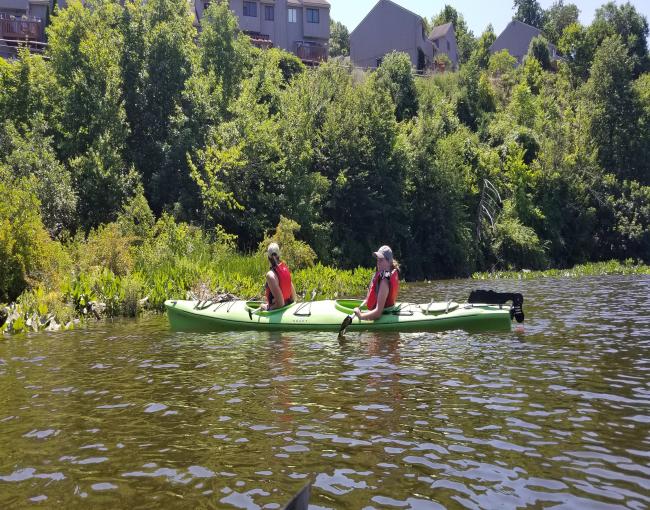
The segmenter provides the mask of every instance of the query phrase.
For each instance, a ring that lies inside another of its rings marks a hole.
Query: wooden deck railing
[[[328,47],[324,44],[301,42],[296,42],[296,55],[302,60],[308,62],[319,62],[327,60],[328,52]]]
[[[253,32],[245,31],[244,33],[249,36],[252,44],[257,47],[263,49],[268,49],[274,46],[272,41],[270,35]]]
[[[0,39],[22,41],[43,41],[44,29],[44,23],[40,18],[28,17],[15,17],[5,13],[0,13]]]

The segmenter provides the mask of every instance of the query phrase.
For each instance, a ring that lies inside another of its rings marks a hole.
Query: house
[[[32,51],[39,51],[44,47],[45,37],[45,28],[54,4],[49,0],[0,0],[0,57],[14,58],[19,44],[27,44]]]
[[[238,18],[240,29],[251,37],[252,43],[261,48],[278,47],[295,54],[307,64],[314,64],[327,59],[330,33],[330,3],[325,0],[229,0],[229,6]],[[196,17],[199,21],[209,4],[209,0],[195,0]]]
[[[458,50],[454,27],[452,23],[450,22],[445,24],[434,27],[429,35],[429,39],[433,44],[434,48],[434,57],[441,54],[445,54],[451,61],[453,69],[458,69]]]
[[[434,55],[433,44],[427,37],[423,18],[390,0],[379,0],[376,4],[354,30],[350,33],[350,58],[354,65],[365,68],[375,68],[379,66],[384,56],[393,51],[405,52],[410,56],[413,67],[422,70],[429,68],[432,64]]]
[[[540,29],[517,20],[512,20],[494,42],[490,47],[490,53],[495,53],[505,49],[521,64],[528,51],[532,39],[543,34]],[[557,60],[559,57],[557,49],[553,44],[549,43],[549,53],[552,60]]]

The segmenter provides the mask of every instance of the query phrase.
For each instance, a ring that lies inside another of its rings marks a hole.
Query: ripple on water
[[[509,334],[351,334],[342,345],[329,333],[225,333],[203,334],[170,333],[164,318],[111,324],[70,332],[54,341],[37,333],[25,341],[0,342],[0,384],[11,383],[0,402],[0,452],[21,452],[0,457],[0,503],[8,492],[16,502],[72,505],[80,497],[87,508],[102,506],[110,497],[128,504],[172,509],[194,507],[281,508],[307,480],[313,480],[312,508],[386,508],[632,508],[650,508],[650,385],[650,327],[650,278],[609,278],[601,279],[489,282],[496,290],[524,292],[528,318],[524,332]],[[486,282],[456,281],[404,288],[410,299],[428,301],[431,296],[462,296]],[[92,482],[74,494],[70,487],[80,472],[92,473]]]

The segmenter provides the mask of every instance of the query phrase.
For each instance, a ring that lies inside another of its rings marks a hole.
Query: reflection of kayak
[[[281,331],[313,330],[320,331],[339,331],[342,322],[361,301],[357,300],[329,300],[295,303],[283,308],[269,312],[259,310],[260,302],[235,301],[225,302],[169,300],[165,303],[171,327],[178,330],[258,330]],[[346,330],[351,331],[373,330],[380,331],[440,331],[461,329],[466,331],[511,330],[511,306],[446,302],[425,304],[399,303],[386,310],[380,318],[374,321],[360,321],[355,317]]]

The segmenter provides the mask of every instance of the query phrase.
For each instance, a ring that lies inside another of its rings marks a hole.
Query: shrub
[[[121,276],[128,274],[132,270],[134,263],[131,253],[131,247],[136,238],[132,235],[128,234],[123,234],[118,223],[110,223],[102,226],[90,232],[86,241],[85,245],[81,247],[80,258],[80,265],[81,269],[87,271],[96,268],[107,268],[116,275]]]
[[[155,224],[155,218],[143,193],[141,187],[133,197],[132,197],[123,205],[122,210],[119,214],[117,221],[123,234],[133,237],[139,244],[149,236]]]
[[[14,301],[30,283],[34,283],[38,276],[50,273],[51,258],[56,255],[56,250],[44,227],[39,212],[39,202],[34,191],[32,181],[26,178],[12,179],[6,168],[0,168],[0,235],[0,301]]]
[[[300,225],[294,221],[281,216],[279,223],[274,234],[270,236],[266,236],[259,246],[259,252],[264,253],[271,242],[275,242],[279,244],[281,252],[281,257],[288,265],[294,271],[301,268],[310,267],[314,265],[316,257],[314,250],[306,243],[295,239],[295,233],[300,231]]]
[[[495,226],[495,235],[492,245],[492,249],[498,260],[508,268],[515,269],[521,269],[525,268],[536,269],[542,268],[547,264],[547,260],[544,246],[533,229],[524,225],[515,217],[505,215]]]

